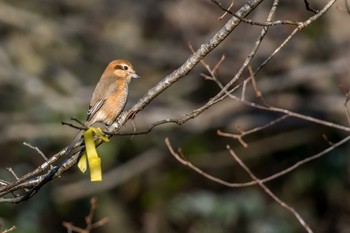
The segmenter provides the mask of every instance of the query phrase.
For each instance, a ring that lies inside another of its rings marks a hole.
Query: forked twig
[[[228,187],[245,187],[254,185],[258,184],[254,180],[249,182],[240,183],[236,183],[225,181],[221,179],[210,175],[194,165],[189,161],[182,157],[177,153],[174,150],[168,138],[166,137],[165,142],[171,154],[182,164],[190,168],[199,174],[213,181]],[[315,160],[323,156],[344,144],[350,140],[350,135],[335,143],[324,150],[311,156],[301,160],[297,162],[291,166],[285,169],[270,176],[260,179],[260,181],[264,183],[278,178],[291,172],[301,166],[305,164]]]
[[[170,143],[169,139],[167,138],[166,137],[165,142],[170,152],[178,161],[184,165],[189,167],[201,175],[217,183],[230,187],[244,187],[240,184],[236,183],[230,183],[209,174],[203,171],[197,167],[187,160],[183,158],[183,153],[182,155],[181,149],[179,149],[179,153],[176,153]],[[251,183],[257,184],[264,189],[265,192],[267,193],[277,202],[283,207],[292,212],[295,217],[297,218],[300,223],[307,231],[307,232],[311,233],[312,231],[306,223],[296,211],[291,207],[282,201],[276,196],[263,184],[266,181],[263,179],[257,179],[252,173],[241,161],[238,157],[234,157],[235,159],[239,164],[241,166],[246,170],[253,180]],[[232,156],[235,156],[234,152],[233,152],[229,146],[228,147],[227,147]]]
[[[68,231],[70,232],[85,233],[89,233],[94,229],[95,229],[104,225],[108,222],[108,218],[106,217],[99,220],[95,222],[93,222],[94,216],[97,209],[97,201],[96,197],[94,197],[90,199],[90,209],[89,214],[85,217],[86,227],[84,228],[78,227],[74,225],[70,222],[63,222],[62,225],[67,228]]]
[[[286,115],[284,115],[274,120],[270,121],[267,124],[260,126],[254,128],[246,131],[238,130],[241,132],[238,134],[227,133],[220,130],[217,130],[217,133],[219,136],[228,137],[235,139],[237,139],[246,149],[248,146],[248,145],[243,139],[244,136],[260,131],[276,124],[288,118],[290,116]]]
[[[308,233],[312,233],[313,232],[311,229],[296,210],[284,202],[273,193],[262,181],[255,176],[252,172],[242,161],[230,147],[231,146],[227,145],[227,148],[229,152],[234,159],[249,175],[264,191],[266,193],[280,205],[284,208],[291,212],[293,214]]]

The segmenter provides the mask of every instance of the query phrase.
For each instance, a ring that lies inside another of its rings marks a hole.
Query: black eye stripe
[[[126,65],[117,65],[113,68],[116,69],[127,70],[130,68]]]

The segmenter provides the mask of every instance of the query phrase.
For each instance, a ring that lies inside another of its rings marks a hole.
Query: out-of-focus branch
[[[318,14],[318,10],[316,10],[310,7],[310,5],[308,1],[309,0],[304,0],[305,7],[307,10],[312,12],[316,14],[317,12]]]
[[[73,224],[74,223],[68,222],[62,222],[63,226],[67,228],[68,232],[87,233],[93,232],[91,231],[104,225],[108,222],[108,218],[106,217],[103,218],[95,222],[93,221],[97,208],[97,199],[98,198],[94,197],[90,199],[90,209],[89,214],[85,217],[86,227],[84,228],[78,227]]]
[[[227,144],[227,148],[229,152],[234,159],[249,175],[264,191],[266,193],[280,205],[284,208],[291,212],[293,214],[308,233],[312,233],[313,232],[306,222],[303,219],[300,215],[295,209],[288,205],[279,198],[259,179],[255,176],[252,172],[242,161],[231,148]]]
[[[166,137],[165,142],[171,154],[182,164],[190,168],[199,174],[213,181],[228,187],[244,187],[258,184],[254,181],[238,183],[236,182],[231,182],[225,181],[217,177],[212,176],[199,168],[185,158],[182,154],[182,150],[179,148],[179,153],[175,152],[168,138]],[[268,177],[259,180],[264,183],[273,180],[286,174],[290,172],[307,163],[317,159],[325,155],[344,144],[350,141],[350,135],[335,143],[334,143],[324,150],[311,156],[301,160],[297,162],[293,165],[287,168]]]
[[[15,226],[10,227],[12,228],[6,229],[3,231],[2,232],[2,233],[6,233],[11,232],[17,229],[17,227]]]
[[[238,134],[227,133],[220,130],[217,130],[217,134],[220,136],[234,138],[232,139],[237,139],[244,147],[248,147],[248,145],[243,139],[244,136],[257,132],[274,125],[284,120],[289,117],[288,115],[284,115],[272,121],[271,120],[268,124],[261,126],[259,126],[247,131],[242,131],[244,130],[239,129],[240,133]]]

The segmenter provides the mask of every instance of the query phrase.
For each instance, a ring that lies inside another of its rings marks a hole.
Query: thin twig
[[[262,98],[262,94],[260,90],[258,88],[255,77],[253,70],[251,66],[248,67],[248,68],[250,75],[250,77],[249,77],[252,82],[252,84],[256,94],[256,97]]]
[[[286,115],[284,115],[280,117],[268,122],[267,124],[260,126],[254,128],[249,130],[245,131],[240,130],[240,134],[237,134],[227,133],[220,130],[217,130],[217,133],[219,136],[228,137],[239,140],[239,141],[244,147],[248,147],[248,145],[247,143],[243,141],[243,137],[250,134],[260,131],[276,124],[288,118],[290,116]]]
[[[3,233],[7,233],[13,231],[17,229],[15,225],[14,226],[10,227],[12,228],[6,229],[3,231],[1,232]]]
[[[80,126],[78,126],[74,124],[62,121],[61,124],[64,125],[74,128],[80,130],[86,130],[87,128],[83,126],[78,125]]]
[[[85,233],[90,233],[86,231],[84,231],[86,230],[79,227],[75,226],[70,222],[64,222],[66,221],[62,222],[62,225],[70,232]]]
[[[337,129],[342,130],[346,132],[350,132],[350,127],[349,127],[320,119],[310,116],[305,115],[298,113],[282,108],[270,106],[268,104],[264,103],[264,105],[260,105],[253,102],[248,101],[231,94],[235,89],[232,89],[229,91],[226,90],[227,85],[223,86],[217,79],[216,82],[218,85],[227,96],[240,102],[248,106],[259,109],[273,112],[277,112],[286,114],[293,117],[318,124]],[[223,97],[221,96],[221,98],[225,98]]]
[[[47,163],[48,159],[45,155],[39,148],[34,146],[29,143],[25,142],[23,142],[23,146],[24,145],[38,152],[38,154],[42,156],[42,157]]]
[[[6,169],[14,176],[17,181],[19,179],[15,172],[14,171],[11,167],[7,167]]]
[[[310,8],[310,6],[308,0],[304,0],[304,3],[307,10],[312,12],[316,14],[320,11]]]
[[[284,208],[291,212],[308,233],[312,233],[313,232],[311,229],[296,210],[284,202],[279,198],[259,179],[255,176],[252,172],[242,161],[230,147],[228,144],[227,147],[228,151],[235,160],[249,175],[264,191],[266,193],[280,205]]]
[[[182,164],[190,168],[199,174],[215,182],[223,185],[229,187],[245,187],[255,185],[257,184],[256,181],[253,181],[241,183],[236,183],[225,181],[219,178],[210,175],[194,165],[189,161],[188,161],[175,152],[168,139],[166,137],[165,142],[171,154]],[[273,180],[289,173],[301,166],[307,163],[317,159],[327,154],[350,140],[350,135],[335,143],[324,150],[318,153],[297,162],[293,165],[283,170],[265,178],[259,180],[264,183]]]
[[[178,154],[180,153],[176,153],[171,144],[169,138],[165,138],[165,143],[171,154],[182,164],[189,167],[190,168],[199,174],[217,183],[221,184],[225,186],[232,187],[240,187],[240,184],[236,184],[225,181],[209,174],[200,169],[194,165],[189,161],[183,158]]]
[[[249,79],[246,79],[243,81],[241,98],[243,100],[245,100],[246,93],[246,89],[249,81],[251,79],[247,78]]]
[[[89,233],[94,229],[100,227],[104,225],[108,222],[108,218],[106,217],[101,219],[96,222],[93,222],[94,216],[96,212],[97,208],[97,201],[96,197],[92,197],[90,200],[90,209],[89,213],[85,218],[86,226],[85,228],[81,228],[74,225],[73,223],[69,222],[63,222],[62,225],[68,229],[66,230],[72,231],[70,232],[85,233]]]
[[[229,12],[232,7],[233,7],[234,3],[234,0],[233,0],[230,5],[225,11],[223,15],[218,18],[219,21],[223,19],[228,13],[228,10]]]
[[[350,115],[349,111],[348,106],[347,106],[350,99],[350,92],[346,90],[345,89],[343,86],[340,86],[343,90],[345,93],[346,98],[345,99],[344,104],[344,108],[348,122],[348,125],[350,125]]]
[[[297,32],[304,28],[308,26],[313,22],[323,15],[324,15],[325,12],[329,10],[332,5],[337,1],[335,0],[330,0],[321,11],[318,11],[317,14],[316,14],[305,21],[298,24],[298,27],[293,30],[290,34],[275,50],[259,67],[255,70],[254,75],[264,67],[280,50],[294,37]]]
[[[230,12],[230,8],[227,9],[222,6],[222,4],[215,0],[211,0],[211,1],[226,13],[223,16],[226,14],[229,14],[237,18],[243,22],[252,25],[268,27],[279,25],[297,25],[300,23],[298,22],[287,20],[280,20],[272,22],[266,21],[268,22],[258,22],[247,19],[236,14],[231,11]],[[219,20],[221,18],[220,16]]]

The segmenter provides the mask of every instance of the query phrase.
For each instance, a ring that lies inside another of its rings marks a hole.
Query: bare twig
[[[1,232],[3,233],[7,233],[13,231],[17,229],[16,226],[14,226],[10,227],[12,228],[6,229],[3,231]]]
[[[227,147],[228,151],[235,160],[249,175],[264,191],[265,192],[280,205],[284,208],[291,212],[308,233],[312,233],[313,232],[306,222],[303,219],[300,215],[295,209],[288,205],[280,199],[259,179],[255,176],[252,172],[242,161],[230,147],[228,144]]]
[[[63,222],[62,225],[67,228],[67,230],[71,232],[84,233],[89,233],[94,229],[100,227],[104,225],[108,222],[108,218],[106,217],[96,222],[93,222],[94,216],[97,209],[97,201],[96,197],[94,197],[90,199],[90,209],[89,213],[85,218],[86,226],[85,228],[81,228],[76,226],[69,222]]]
[[[225,181],[209,174],[200,169],[194,165],[189,161],[180,156],[180,154],[175,152],[172,146],[171,145],[169,138],[165,138],[165,143],[167,146],[171,154],[182,164],[189,167],[190,168],[199,174],[217,183],[221,184],[225,186],[232,187],[239,187],[240,185],[235,184],[228,182]],[[181,150],[180,148],[179,150]]]
[[[261,92],[258,88],[255,78],[253,70],[251,66],[248,67],[248,68],[250,75],[249,79],[252,81],[252,84],[255,91],[257,97],[262,98],[262,94]]]
[[[270,106],[265,106],[261,105],[248,101],[243,101],[239,98],[235,96],[231,95],[230,96],[230,97],[246,105],[259,109],[273,112],[277,112],[285,114],[289,116],[304,120],[310,122],[316,123],[317,124],[326,126],[332,128],[341,130],[346,132],[350,132],[350,127],[345,126],[328,121],[327,121],[310,116],[305,115],[298,113],[282,108]]]
[[[310,8],[310,6],[308,0],[304,0],[304,3],[307,10],[312,12],[316,14],[320,11]]]
[[[216,177],[210,175],[194,165],[189,161],[188,161],[175,152],[168,139],[166,137],[165,142],[171,154],[182,164],[190,168],[199,174],[215,182],[223,185],[229,187],[243,187],[255,185],[257,184],[256,181],[252,181],[243,183],[236,183],[225,181]],[[344,144],[350,140],[350,136],[348,136],[335,143],[324,150],[320,152],[297,162],[293,165],[289,167],[266,178],[260,179],[260,181],[264,183],[273,180],[286,174],[290,172],[307,163],[317,159],[323,156]]]
[[[15,178],[17,181],[19,179],[15,172],[14,171],[11,167],[7,167],[9,168],[6,168]]]
[[[23,146],[24,145],[38,152],[38,154],[42,156],[42,157],[47,163],[48,159],[42,151],[37,147],[33,146],[29,143],[25,142],[23,142]]]
[[[276,48],[274,52],[255,70],[254,75],[266,65],[281,49],[282,48],[294,37],[297,32],[304,28],[308,26],[313,22],[323,15],[326,11],[328,11],[331,6],[337,1],[335,0],[330,0],[320,12],[319,10],[316,14],[305,21],[298,24],[298,27],[294,29],[291,33],[281,44],[278,48]]]
[[[259,109],[268,111],[275,112],[283,113],[287,115],[307,121],[322,125],[333,128],[345,131],[346,132],[350,132],[350,127],[349,127],[320,119],[310,116],[305,115],[298,113],[282,108],[277,107],[269,106],[265,103],[264,104],[266,105],[260,105],[253,102],[248,101],[231,94],[231,92],[237,89],[233,89],[229,91],[225,90],[228,84],[224,87],[217,79],[216,82],[218,85],[227,96],[240,102],[248,106]],[[219,100],[223,99],[223,97],[222,96]],[[236,85],[239,86],[241,85]]]
[[[71,123],[65,122],[62,121],[61,124],[64,125],[71,127],[75,129],[81,130],[85,130],[86,128],[86,127],[78,125],[80,126],[78,126],[76,125]]]
[[[247,185],[245,184],[253,185],[257,184],[278,203],[292,213],[297,219],[307,232],[313,232],[310,228],[298,213],[291,207],[282,201],[267,188],[263,183],[269,180],[273,177],[276,178],[277,173],[273,176],[263,179],[258,179],[244,164],[236,155],[230,147],[226,146],[230,153],[239,164],[242,168],[243,167],[253,180],[252,182],[246,183],[230,183],[218,178],[211,175],[203,171],[194,165],[190,162],[184,159],[184,158],[180,148],[178,153],[176,153],[170,143],[169,139],[166,137],[165,142],[170,152],[178,161],[184,165],[189,167],[201,175],[217,183],[230,187],[242,187]],[[285,174],[288,172],[305,163],[320,157],[340,145],[346,142],[350,139],[350,135],[348,137],[328,148],[324,151],[313,156],[298,162],[298,163],[291,167],[278,174],[278,175]]]
[[[234,139],[237,139],[242,145],[243,146],[247,148],[248,146],[248,145],[243,139],[244,136],[257,132],[274,125],[284,120],[289,117],[288,115],[284,115],[262,126],[256,127],[250,130],[246,131],[241,131],[240,129],[240,134],[238,134],[226,133],[220,130],[217,130],[217,133],[219,136],[230,137]]]
[[[233,7],[234,3],[234,0],[233,0],[230,5],[225,11],[223,15],[218,18],[219,21],[223,19],[228,13],[228,10],[229,12],[232,7]]]
[[[346,116],[348,121],[348,125],[350,125],[350,115],[349,111],[348,106],[347,106],[350,99],[350,92],[348,90],[347,91],[343,85],[340,85],[340,87],[343,91],[344,92],[346,97],[344,103],[344,108]]]
[[[187,122],[188,118],[189,120],[188,116],[191,116],[193,112],[190,113],[185,115],[185,117],[177,119],[166,119],[158,121],[153,123],[146,129],[136,132],[135,131],[130,133],[126,132],[122,132],[114,134],[113,135],[129,136],[146,134],[152,131],[155,127],[169,123],[173,123],[179,125],[181,125]]]
[[[242,90],[241,99],[244,100],[245,100],[246,96],[246,91],[248,83],[250,79],[248,79],[250,78],[246,79],[243,81]]]
[[[226,14],[229,14],[235,17],[236,17],[243,22],[249,24],[259,26],[266,26],[268,27],[278,25],[297,25],[300,23],[288,20],[280,20],[272,22],[257,22],[247,19],[236,14],[229,10],[231,6],[227,9],[222,6],[222,4],[215,0],[211,0],[211,2],[212,2],[225,12],[226,13],[222,16],[219,19],[225,15]]]

